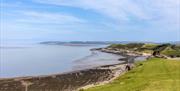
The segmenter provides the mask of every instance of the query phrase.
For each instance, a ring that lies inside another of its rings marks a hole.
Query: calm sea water
[[[32,46],[10,47],[1,47],[0,52],[0,78],[12,77],[27,76],[33,76],[42,75],[55,74],[64,72],[68,72],[76,70],[84,69],[98,66],[108,64],[112,64],[119,63],[118,58],[122,57],[121,56],[105,53],[95,51],[91,52],[89,49],[93,48],[102,47],[103,46],[67,46],[47,45],[30,45]]]

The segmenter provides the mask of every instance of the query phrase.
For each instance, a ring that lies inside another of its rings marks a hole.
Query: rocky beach
[[[95,68],[83,70],[81,70],[73,72],[61,74],[51,75],[46,76],[28,77],[9,78],[5,79],[0,79],[0,91],[73,91],[82,88],[87,88],[89,84],[90,88],[93,85],[101,84],[101,82],[108,81],[118,76],[126,71],[125,66],[124,64],[116,64],[114,65],[109,65]]]

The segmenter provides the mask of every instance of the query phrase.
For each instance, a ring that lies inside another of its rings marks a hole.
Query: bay
[[[36,44],[38,45],[22,46],[1,47],[0,52],[0,78],[16,77],[27,76],[36,76],[43,75],[56,74],[65,72],[69,72],[79,70],[105,65],[120,63],[121,62],[117,60],[123,56],[121,56],[107,53],[104,53],[96,51],[90,51],[90,49],[95,48],[101,47],[105,47],[105,45],[81,46],[72,46],[52,45],[40,45]]]

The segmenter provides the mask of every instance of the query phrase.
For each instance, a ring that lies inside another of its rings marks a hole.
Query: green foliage
[[[132,43],[128,44],[114,44],[108,47],[118,49],[123,49],[130,50],[138,52],[149,53],[153,54],[154,56],[157,55],[163,55],[161,54],[171,57],[180,57],[180,47],[179,45],[163,44],[158,44],[160,45],[156,44],[151,44],[135,43]]]
[[[180,57],[180,50],[176,49],[176,50],[170,47],[168,47],[161,52],[161,53],[168,56],[173,57]]]
[[[121,76],[115,80],[111,83],[104,85],[91,88],[90,88],[84,91],[180,91],[180,70],[179,72],[180,66],[180,60],[171,60],[155,58],[152,58],[147,61],[136,63],[136,67],[132,70]]]
[[[172,45],[172,49],[177,50],[179,50],[180,52],[180,45]]]
[[[123,44],[113,44],[108,47],[110,48],[124,48],[126,46]]]
[[[112,48],[125,49],[131,49],[135,50],[142,47],[144,44],[142,43],[131,43],[127,44],[114,44],[108,47]]]
[[[162,51],[167,47],[171,46],[171,44],[161,44],[163,45],[159,45],[152,50],[157,51],[161,52]]]
[[[151,50],[158,46],[157,44],[145,44],[141,47],[145,49]]]

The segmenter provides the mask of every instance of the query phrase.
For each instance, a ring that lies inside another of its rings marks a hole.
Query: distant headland
[[[41,42],[40,43],[40,44],[55,45],[105,45],[118,44],[122,44],[137,43],[144,43],[159,44],[163,44],[167,43],[174,44],[180,44],[180,41],[176,41],[162,42],[155,42],[141,41],[43,41]]]

